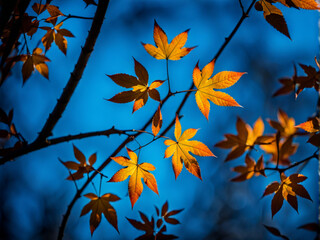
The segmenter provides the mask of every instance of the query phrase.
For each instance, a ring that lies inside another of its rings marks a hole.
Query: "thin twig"
[[[239,0],[239,2],[242,12],[242,14],[245,14],[244,5],[243,7],[242,0]]]
[[[224,43],[221,47],[217,53],[214,57],[213,59],[217,59],[223,51],[235,34],[238,30],[242,23],[249,15],[248,15],[254,5],[256,1],[257,0],[253,0],[245,13],[244,11],[239,21],[236,26],[231,33],[226,39],[225,37],[225,41]]]
[[[289,166],[285,168],[277,168],[279,167],[271,168],[267,167],[262,170],[278,171],[280,173],[284,172],[290,169],[300,165],[306,162],[307,162],[313,158],[317,159],[318,157],[318,150],[319,152],[318,148],[313,154],[313,155],[310,156]]]
[[[74,18],[75,19],[81,19],[88,20],[92,20],[95,18],[91,17],[86,17],[74,15],[69,14],[65,16],[65,18],[60,21],[60,23],[63,22],[67,21],[66,20]]]

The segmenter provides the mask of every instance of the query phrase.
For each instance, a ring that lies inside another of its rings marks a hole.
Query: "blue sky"
[[[119,183],[102,183],[102,193],[110,192],[119,196],[122,200],[113,204],[118,214],[120,236],[104,218],[92,239],[132,239],[140,234],[124,218],[138,218],[138,210],[150,216],[155,213],[154,206],[160,207],[168,199],[170,209],[186,208],[178,217],[182,224],[167,230],[185,239],[212,239],[212,236],[236,239],[250,239],[271,238],[263,228],[262,224],[277,226],[284,234],[297,239],[303,236],[313,237],[312,233],[294,229],[304,223],[316,221],[318,188],[317,165],[315,161],[309,163],[301,172],[309,177],[305,184],[314,202],[299,199],[299,215],[286,203],[272,221],[270,206],[272,197],[260,198],[267,184],[278,179],[273,173],[266,179],[260,178],[243,183],[229,183],[233,176],[230,167],[243,163],[243,157],[231,163],[222,162],[228,152],[212,147],[227,133],[235,133],[236,116],[240,116],[251,125],[258,117],[276,119],[277,108],[282,108],[300,124],[315,112],[316,98],[315,90],[305,90],[295,102],[292,95],[272,98],[272,93],[280,87],[276,79],[293,74],[293,62],[315,66],[313,58],[319,54],[318,29],[318,12],[282,8],[292,39],[287,38],[268,25],[260,12],[253,10],[216,63],[215,73],[225,70],[247,72],[236,85],[225,91],[236,99],[243,108],[229,108],[212,105],[208,122],[197,107],[193,95],[189,98],[181,113],[184,117],[181,121],[183,130],[191,127],[200,129],[194,139],[204,142],[218,158],[197,157],[202,171],[203,181],[199,180],[184,169],[176,181],[171,166],[171,159],[164,159],[165,146],[160,139],[140,152],[141,162],[151,162],[156,168],[154,174],[157,180],[160,197],[146,187],[132,211],[127,192],[127,181]],[[149,100],[145,107],[132,114],[132,103],[116,104],[104,100],[123,90],[109,79],[106,74],[126,73],[134,75],[133,56],[149,71],[150,81],[166,78],[165,61],[156,60],[146,53],[140,42],[153,43],[153,25],[155,19],[168,35],[169,40],[186,29],[191,28],[186,47],[197,46],[192,52],[180,61],[171,61],[168,66],[173,90],[188,89],[192,81],[192,70],[199,59],[201,68],[210,61],[241,16],[241,10],[237,0],[214,1],[166,1],[124,1],[111,1],[101,33],[83,76],[65,112],[53,131],[54,137],[83,132],[107,129],[113,126],[120,129],[139,129],[158,106],[157,102]],[[75,192],[74,183],[64,180],[69,174],[57,159],[74,160],[72,143],[64,143],[22,157],[0,168],[0,176],[10,176],[9,180],[2,177],[1,182],[9,181],[12,187],[8,190],[3,208],[12,209],[11,227],[16,229],[14,237],[18,239],[41,239],[37,226],[41,225],[44,215],[51,225],[54,237],[59,226],[61,217]],[[14,69],[13,76],[0,88],[0,93],[4,100],[1,105],[6,111],[14,107],[14,121],[17,127],[29,141],[33,140],[42,127],[68,79],[91,24],[90,20],[69,19],[62,25],[77,37],[68,39],[67,57],[63,55],[54,44],[46,55],[52,60],[49,64],[49,82],[36,72],[22,88],[20,65]],[[100,165],[124,139],[124,135],[123,136],[98,137],[73,142],[87,157],[96,152],[98,157],[96,165]],[[89,215],[79,218],[81,208],[89,201],[82,197],[74,207],[66,231],[66,239],[90,239]],[[76,4],[72,1],[52,1],[66,14],[94,16],[95,6],[84,9],[85,4]],[[176,103],[182,100],[183,95],[177,95],[162,108],[165,127],[174,116]],[[314,150],[311,146],[303,146],[292,160],[297,161],[311,155]],[[121,167],[112,161],[103,172],[110,177]],[[30,43],[32,49],[45,31],[39,30]],[[48,216],[44,210],[49,205],[56,210]],[[160,88],[161,97],[165,96],[167,90],[165,86]],[[139,143],[149,142],[150,137],[141,137]],[[133,142],[127,145],[134,150],[138,145]],[[84,193],[94,192],[90,185]],[[173,128],[166,136],[173,138]],[[251,1],[243,0],[246,8]],[[124,149],[119,155],[128,155]],[[99,186],[99,177],[93,183]],[[303,145],[307,138],[299,140]],[[266,127],[268,132],[272,132],[272,128]]]

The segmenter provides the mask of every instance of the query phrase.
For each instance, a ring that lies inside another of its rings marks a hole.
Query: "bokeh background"
[[[314,202],[299,198],[299,215],[285,202],[280,212],[271,219],[271,196],[261,199],[264,189],[269,183],[278,179],[278,174],[267,173],[269,178],[258,177],[242,183],[233,183],[229,180],[235,176],[230,167],[244,163],[243,157],[229,163],[223,163],[228,151],[215,148],[214,144],[222,140],[225,133],[236,133],[235,126],[237,115],[252,125],[258,117],[275,119],[279,108],[284,110],[299,123],[303,122],[316,111],[317,93],[313,90],[305,90],[295,101],[293,94],[272,99],[272,93],[280,87],[278,78],[293,75],[293,64],[302,63],[315,66],[314,57],[319,55],[318,24],[318,12],[280,7],[286,19],[292,40],[287,38],[268,25],[260,12],[253,10],[216,63],[215,73],[225,70],[247,72],[236,85],[225,91],[235,98],[244,108],[229,108],[212,105],[208,122],[196,105],[194,96],[190,97],[182,111],[182,128],[201,128],[195,138],[205,143],[218,158],[197,157],[202,171],[203,181],[199,180],[184,169],[176,181],[171,166],[171,159],[164,159],[165,146],[160,139],[141,151],[140,158],[142,162],[151,162],[156,168],[154,174],[157,180],[160,197],[146,187],[132,211],[127,191],[127,182],[115,183],[102,182],[102,193],[112,192],[122,199],[112,205],[117,209],[120,236],[104,218],[91,239],[133,239],[143,233],[134,229],[124,217],[139,219],[138,210],[150,216],[155,214],[154,206],[160,207],[168,200],[170,209],[186,209],[177,216],[182,224],[168,228],[168,232],[176,235],[183,239],[270,239],[274,238],[264,228],[262,224],[278,227],[282,233],[292,239],[312,239],[316,234],[296,229],[300,225],[317,220],[318,192],[317,160],[312,160],[301,172],[309,178],[303,183]],[[174,90],[188,89],[192,81],[192,70],[199,59],[201,68],[210,61],[242,15],[238,0],[151,0],[123,1],[111,1],[102,30],[81,81],[61,119],[54,129],[54,137],[83,132],[107,129],[113,126],[120,129],[140,129],[157,107],[157,102],[149,100],[145,107],[132,114],[132,103],[116,104],[103,100],[125,90],[112,82],[105,74],[126,73],[134,75],[133,56],[145,66],[149,73],[150,81],[166,78],[165,62],[154,59],[145,51],[140,42],[153,43],[153,24],[155,19],[168,35],[169,40],[182,31],[191,28],[186,46],[199,46],[182,60],[169,63],[171,83]],[[23,156],[0,167],[0,239],[55,239],[63,215],[76,190],[72,181],[67,181],[68,171],[57,159],[74,160],[72,143],[64,143]],[[7,112],[13,107],[16,127],[28,141],[34,140],[47,118],[69,77],[91,24],[90,20],[69,19],[62,25],[77,37],[68,39],[67,57],[54,44],[47,54],[51,61],[49,65],[49,82],[36,72],[22,87],[21,63],[16,65],[11,76],[0,89],[1,107]],[[73,142],[87,157],[96,152],[98,157],[96,166],[100,165],[123,140],[124,136],[115,136],[108,137],[97,137]],[[65,239],[90,239],[89,215],[79,218],[81,209],[89,200],[83,197],[75,205],[66,228]],[[52,1],[63,13],[90,17],[94,15],[95,6],[85,8],[83,1]],[[173,119],[176,105],[183,97],[182,93],[172,98],[162,109],[165,127]],[[298,161],[311,155],[315,149],[305,143],[307,138],[300,138],[300,146],[292,161]],[[110,177],[121,167],[115,163],[110,163],[103,173]],[[29,44],[32,50],[44,34],[44,30],[38,30]],[[137,140],[142,144],[149,141],[151,137],[142,137]],[[165,84],[160,88],[161,96],[165,95],[167,90]],[[265,120],[266,132],[274,133]],[[90,184],[85,193],[95,192]],[[139,147],[133,142],[127,145],[133,149]],[[100,178],[96,177],[94,184],[98,187]],[[252,154],[256,159],[262,152],[257,152]],[[173,128],[166,136],[173,137]],[[243,0],[246,8],[251,1]],[[120,155],[127,155],[125,149]]]

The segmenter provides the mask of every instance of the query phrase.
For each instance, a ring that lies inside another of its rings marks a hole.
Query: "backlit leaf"
[[[121,199],[117,196],[113,194],[109,193],[105,194],[100,197],[93,193],[89,193],[84,195],[86,197],[90,199],[91,201],[86,205],[83,208],[80,216],[83,216],[87,214],[91,211],[92,211],[90,217],[90,228],[91,234],[92,236],[94,232],[99,225],[101,221],[101,219],[102,213],[107,220],[119,233],[118,229],[117,220],[117,215],[115,210],[110,203],[110,202],[114,202],[119,200]]]
[[[132,207],[132,208],[140,196],[143,190],[143,185],[140,178],[142,178],[145,184],[153,191],[157,194],[159,194],[158,192],[157,183],[155,177],[148,171],[154,171],[155,167],[149,163],[144,163],[138,164],[138,158],[136,154],[131,150],[127,147],[128,156],[129,154],[130,159],[122,156],[118,157],[112,157],[112,161],[113,160],[126,168],[121,169],[113,175],[109,182],[120,182],[126,180],[130,176],[128,187],[129,195]]]
[[[153,35],[156,47],[154,45],[142,43],[142,44],[148,53],[152,56],[157,59],[179,60],[183,57],[186,56],[189,52],[195,48],[195,47],[188,48],[184,48],[184,46],[187,40],[188,36],[188,31],[190,30],[187,30],[181,33],[174,38],[170,44],[168,42],[167,35],[157,23],[158,22],[154,21],[154,33]]]
[[[160,105],[159,105],[157,110],[154,116],[153,115],[152,124],[152,132],[154,135],[155,137],[158,134],[162,126],[162,116],[161,112]]]
[[[193,81],[197,89],[195,96],[197,104],[200,110],[207,119],[209,115],[210,109],[210,104],[208,100],[212,101],[215,104],[221,106],[234,106],[241,107],[232,97],[225,93],[219,91],[215,91],[212,89],[222,89],[227,88],[235,84],[240,78],[244,73],[233,72],[227,71],[221,72],[217,74],[210,78],[213,73],[214,67],[214,59],[204,67],[201,72],[197,63],[193,71]]]
[[[293,174],[288,177],[286,177],[284,173],[281,173],[281,183],[276,182],[270,183],[272,184],[268,185],[263,195],[263,197],[270,194],[275,193],[274,198],[273,196],[271,207],[272,213],[272,217],[280,210],[283,204],[283,200],[284,200],[288,201],[291,206],[298,212],[298,204],[296,196],[298,195],[299,196],[307,199],[311,201],[312,201],[311,197],[303,186],[298,183],[305,181],[308,178],[301,174]]]
[[[165,152],[165,158],[168,158],[172,156],[172,162],[173,168],[175,175],[176,180],[183,167],[183,163],[189,172],[202,180],[199,165],[197,161],[189,152],[199,156],[215,156],[206,145],[201,142],[193,140],[189,141],[192,137],[194,137],[198,130],[196,129],[186,129],[181,135],[181,125],[178,116],[176,116],[175,130],[174,134],[177,141],[171,140],[165,140],[164,144],[168,146]]]
[[[134,101],[133,112],[139,109],[145,105],[148,99],[148,96],[157,101],[160,101],[160,93],[155,89],[162,85],[164,81],[158,80],[155,81],[148,86],[148,73],[144,67],[140,63],[134,59],[135,67],[135,72],[137,77],[125,74],[108,75],[115,83],[123,87],[128,88],[133,88],[133,90],[122,92],[118,94],[107,100],[116,103],[126,103]]]

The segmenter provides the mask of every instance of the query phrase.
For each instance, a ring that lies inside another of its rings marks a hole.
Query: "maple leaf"
[[[86,158],[82,152],[74,145],[73,146],[74,156],[79,163],[71,161],[64,162],[60,160],[61,163],[66,167],[71,170],[76,170],[76,172],[67,177],[67,180],[77,180],[83,178],[83,175],[87,173],[90,173],[93,169],[93,165],[96,161],[97,158],[96,153],[92,154],[89,158],[88,162],[87,164]]]
[[[35,69],[43,76],[48,79],[48,67],[45,62],[50,61],[43,53],[42,55],[42,49],[38,48],[35,48],[32,54],[22,55],[13,58],[13,61],[23,61],[24,63],[22,67],[23,83],[24,84],[28,79],[30,77],[32,73]]]
[[[126,103],[134,101],[133,112],[139,109],[145,105],[147,101],[149,95],[153,99],[160,102],[160,93],[155,89],[162,85],[164,81],[157,80],[148,85],[148,80],[149,78],[147,70],[137,61],[134,59],[136,77],[127,74],[123,74],[107,75],[109,77],[118,85],[127,88],[133,88],[133,90],[122,92],[107,100],[116,103]]]
[[[157,59],[178,60],[187,55],[190,51],[194,49],[196,47],[186,48],[183,47],[187,41],[189,29],[181,33],[174,38],[170,44],[168,42],[167,35],[157,23],[158,22],[154,21],[154,31],[153,35],[156,47],[150,44],[148,44],[142,43],[142,44],[148,53],[153,57]]]
[[[201,71],[197,63],[193,71],[193,81],[197,89],[195,96],[196,101],[199,108],[203,115],[208,119],[209,114],[210,110],[210,104],[208,100],[212,101],[215,104],[221,106],[234,106],[241,107],[232,97],[225,93],[219,91],[215,91],[212,89],[222,89],[227,88],[235,84],[240,78],[244,73],[226,71],[220,72],[210,78],[213,73],[214,68],[215,60],[213,60],[205,66]]]
[[[148,219],[146,215],[139,211],[140,216],[143,222],[140,222],[133,219],[127,218],[127,219],[133,227],[134,227],[139,230],[145,231],[145,234],[135,239],[154,239],[154,234],[155,222],[153,217],[151,217],[151,220]]]
[[[91,234],[92,236],[94,232],[99,225],[101,221],[102,212],[106,219],[117,231],[119,233],[117,222],[117,215],[115,210],[110,203],[110,202],[114,202],[120,200],[120,198],[114,194],[108,193],[105,194],[100,197],[93,193],[89,193],[84,195],[86,197],[90,199],[91,201],[86,205],[83,208],[80,216],[83,216],[87,214],[91,211],[92,211],[90,217],[90,228]]]
[[[312,134],[308,141],[309,142],[315,146],[318,147],[320,147],[320,119],[316,117],[312,118],[306,122],[300,124],[295,127],[300,128]]]
[[[298,77],[296,81],[299,86],[297,90],[297,95],[305,89],[303,88],[314,88],[317,92],[319,91],[320,79],[320,71],[318,71],[314,68],[312,66],[308,66],[303,64],[299,64],[299,65],[304,71],[307,75],[308,76],[304,76]]]
[[[296,126],[294,127],[300,128],[310,133],[315,133],[320,131],[320,119],[316,117],[313,118],[307,121]]]
[[[172,164],[176,180],[181,171],[183,167],[183,163],[188,171],[195,176],[202,180],[199,165],[197,161],[189,152],[199,156],[215,156],[206,145],[201,142],[193,140],[191,141],[188,140],[194,137],[198,130],[192,128],[185,130],[181,135],[181,125],[178,116],[176,116],[174,135],[175,135],[176,141],[169,139],[164,141],[164,144],[168,146],[165,152],[165,158],[168,158],[172,156]]]
[[[273,96],[274,97],[276,96],[288,94],[295,91],[295,87],[297,83],[297,70],[295,64],[294,67],[294,73],[292,77],[291,78],[287,78],[289,77],[279,79],[279,81],[283,86],[274,93]]]
[[[50,15],[50,17],[46,19],[46,22],[49,22],[55,25],[58,17],[60,16],[64,16],[64,14],[58,9],[60,8],[54,5],[51,5],[47,3],[48,4],[40,4],[37,3],[33,4],[32,8],[37,15],[39,15],[45,11],[46,9]]]
[[[272,217],[280,210],[283,204],[284,198],[298,213],[298,208],[297,195],[312,201],[309,194],[303,186],[299,183],[304,181],[308,178],[301,174],[293,174],[288,177],[286,177],[284,173],[281,173],[281,183],[277,182],[278,181],[273,182],[267,186],[262,197],[270,194],[275,193],[274,198],[273,196],[271,207],[272,213]]]
[[[53,41],[55,41],[55,43],[62,52],[66,55],[67,49],[67,41],[65,37],[74,37],[74,36],[69,30],[65,29],[60,29],[61,25],[62,27],[63,22],[60,23],[52,28],[50,27],[39,27],[42,29],[47,31],[47,33],[43,36],[41,40],[45,48],[45,51],[49,50]]]
[[[152,132],[154,135],[155,137],[158,134],[162,126],[162,116],[161,112],[160,105],[159,106],[154,116],[153,115],[152,124]]]
[[[169,240],[178,238],[176,237],[178,236],[165,234],[163,233],[167,230],[165,225],[157,231],[155,231],[156,225],[155,226],[155,221],[153,217],[152,216],[150,221],[147,216],[141,212],[139,212],[142,222],[133,219],[127,218],[131,225],[138,230],[144,231],[146,233],[136,238],[136,240]]]
[[[295,119],[293,118],[289,118],[287,114],[287,113],[280,109],[279,108],[277,115],[278,121],[270,120],[268,120],[270,126],[280,132],[281,136],[288,137],[293,136],[296,132],[297,130],[295,126]]]
[[[290,39],[291,39],[287,26],[286,22],[280,9],[279,9],[267,0],[259,0],[255,5],[256,10],[260,10],[263,11],[264,17],[268,23],[272,26],[277,30],[286,36]]]
[[[273,1],[279,2],[285,6],[288,7],[293,7],[298,9],[300,8],[310,10],[316,10],[320,9],[319,5],[316,1],[312,0],[275,0]]]
[[[240,118],[238,117],[236,125],[238,135],[230,134],[225,134],[226,139],[219,142],[215,146],[217,147],[227,149],[231,148],[231,152],[226,157],[225,161],[229,161],[235,159],[239,157],[248,150],[253,148],[255,144],[256,145],[270,144],[273,140],[274,137],[272,136],[263,135],[264,129],[264,124],[261,118],[258,118],[254,124],[253,129]]]
[[[236,177],[230,180],[233,181],[243,181],[247,180],[251,178],[255,175],[256,176],[262,175],[266,177],[265,172],[264,174],[264,169],[263,156],[260,157],[257,163],[247,154],[245,160],[246,166],[237,166],[232,169],[234,171],[240,174]]]
[[[169,207],[169,205],[167,201],[166,201],[164,205],[162,207],[161,212],[161,216],[165,222],[169,223],[170,224],[177,225],[175,224],[180,224],[180,222],[176,219],[171,216],[173,216],[183,211],[185,209],[183,209],[168,211]]]
[[[270,160],[269,161],[274,164],[277,164],[277,161],[279,165],[287,166],[291,164],[290,157],[291,156],[295,154],[299,145],[300,144],[293,144],[292,141],[292,137],[288,138],[280,141],[279,144],[279,152],[280,152],[278,161],[278,149],[276,141],[274,141],[270,144],[266,145],[261,145],[260,147],[265,153],[270,154],[272,155]]]
[[[132,207],[132,208],[140,196],[143,190],[143,185],[141,179],[142,177],[147,187],[148,187],[157,194],[159,194],[158,192],[157,183],[155,177],[148,171],[154,171],[155,167],[152,164],[144,162],[145,163],[138,164],[138,159],[137,155],[133,151],[126,147],[130,159],[124,156],[114,157],[110,158],[122,166],[125,166],[125,168],[121,169],[113,175],[109,182],[120,182],[126,180],[130,176],[128,187],[129,195]]]

